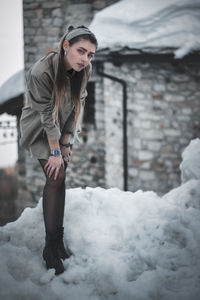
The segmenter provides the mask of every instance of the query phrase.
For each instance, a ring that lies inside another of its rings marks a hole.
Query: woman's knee
[[[60,186],[65,183],[65,172],[63,167],[61,167],[59,171],[58,175],[56,179],[54,179],[54,174],[55,176],[54,172],[50,178],[48,176],[47,179],[47,184],[51,184],[51,186],[59,187]]]

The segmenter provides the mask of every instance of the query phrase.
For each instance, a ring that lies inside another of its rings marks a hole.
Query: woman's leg
[[[55,269],[57,275],[64,272],[64,267],[61,258],[59,248],[60,241],[63,230],[62,226],[63,222],[64,209],[65,199],[65,194],[62,192],[65,187],[65,169],[61,166],[58,176],[56,180],[53,179],[53,176],[49,178],[45,173],[44,168],[47,162],[46,160],[39,160],[45,174],[46,178],[46,183],[44,187],[43,194],[43,212],[46,234],[46,243],[43,252],[43,257],[46,263],[47,269],[51,268]]]
[[[66,190],[65,184],[65,180],[60,187],[59,191],[60,191],[59,195],[60,201],[60,203],[58,215],[59,215],[58,218],[58,226],[59,228],[63,226],[64,213],[65,207],[65,188]]]
[[[63,223],[64,210],[65,202],[65,170],[66,169],[61,166],[59,174],[56,180],[53,179],[53,175],[50,179],[45,173],[46,179],[46,183],[44,187],[43,194],[43,211],[45,227],[46,232],[48,232],[55,233],[58,228],[62,227]],[[40,159],[39,161],[43,169],[47,162],[46,160],[42,160]]]
[[[65,183],[61,186],[60,191],[60,199],[62,199],[62,205],[60,207],[60,214],[58,219],[59,221],[59,228],[58,232],[59,236],[59,241],[58,246],[60,256],[62,259],[66,259],[70,257],[73,253],[72,252],[69,248],[68,246],[64,246],[63,238],[64,234],[63,219],[64,215],[65,203]],[[66,164],[65,167],[66,169]]]

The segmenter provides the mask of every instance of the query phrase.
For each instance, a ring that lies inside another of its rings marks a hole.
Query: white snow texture
[[[96,14],[89,28],[96,34],[101,49],[102,48],[120,48],[125,47],[141,49],[147,47],[155,47],[160,48],[164,47],[175,48],[174,53],[176,58],[182,58],[191,51],[200,49],[200,42],[199,38],[200,26],[200,0],[122,0],[104,9]]]
[[[200,145],[198,137],[197,139],[191,141],[190,144],[185,150],[182,154],[182,158],[183,160],[180,166],[181,174],[181,180],[183,183],[191,179],[200,179]]]
[[[41,199],[36,208],[26,208],[19,219],[0,228],[0,300],[7,300],[48,300],[106,300],[148,300],[152,299],[167,300],[200,300],[200,172],[196,165],[199,161],[200,139],[195,139],[183,153],[183,161],[181,165],[184,181],[188,180],[179,187],[160,197],[151,191],[124,192],[116,188],[108,189],[99,188],[73,189],[67,190],[64,224],[65,228],[65,241],[73,251],[74,256],[64,262],[66,270],[63,274],[55,277],[53,269],[47,271],[42,260],[42,251],[44,244],[44,230]]]

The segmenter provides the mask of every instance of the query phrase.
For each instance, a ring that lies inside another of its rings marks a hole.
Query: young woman
[[[64,272],[63,259],[69,258],[72,253],[68,247],[65,248],[63,242],[63,221],[65,201],[65,172],[72,153],[72,147],[74,136],[80,129],[79,122],[84,103],[85,97],[87,96],[86,87],[91,71],[91,60],[97,48],[97,41],[94,35],[89,29],[84,26],[80,26],[76,28],[70,26],[67,32],[62,38],[57,52],[51,52],[47,55],[35,63],[28,73],[26,83],[26,104],[23,110],[20,124],[21,132],[21,145],[30,151],[32,155],[38,159],[46,176],[46,182],[43,192],[43,211],[46,235],[46,241],[43,254],[47,269],[54,268],[57,274]]]

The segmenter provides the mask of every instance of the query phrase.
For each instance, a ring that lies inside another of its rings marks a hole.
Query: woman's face
[[[81,39],[80,41],[70,46],[68,41],[64,41],[63,46],[64,51],[68,52],[64,58],[67,70],[72,69],[73,69],[78,72],[85,68],[90,62],[94,55],[96,50],[96,46],[94,44],[87,40]]]

